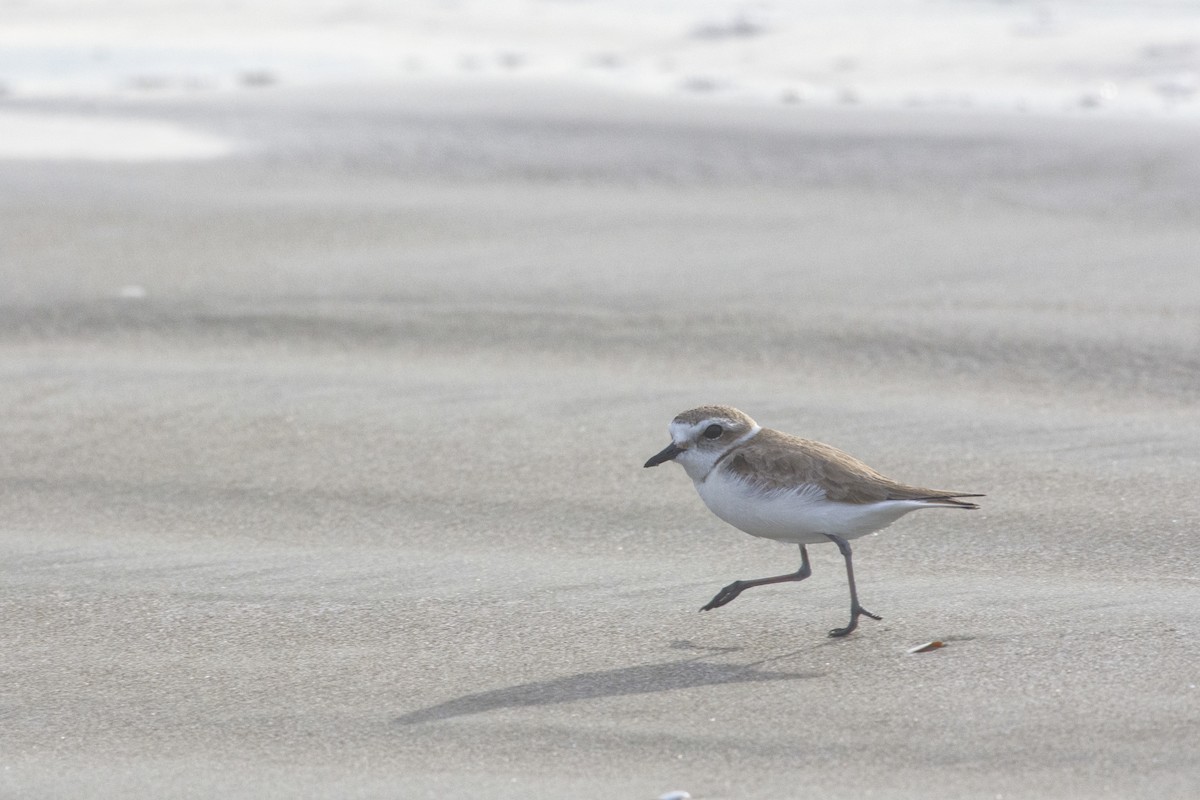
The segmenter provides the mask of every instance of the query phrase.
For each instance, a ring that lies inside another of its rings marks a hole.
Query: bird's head
[[[726,451],[761,430],[752,418],[735,408],[727,406],[702,406],[684,412],[676,416],[668,428],[672,441],[667,447],[653,456],[644,465],[647,469],[672,460],[677,461],[694,480],[702,480]]]

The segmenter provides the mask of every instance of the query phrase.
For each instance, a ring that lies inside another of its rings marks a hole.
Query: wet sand
[[[0,163],[0,442],[0,619],[0,793],[6,797],[654,797],[679,788],[698,798],[836,797],[1185,798],[1200,788],[1200,536],[1200,314],[1199,131],[1167,123],[675,105],[549,90],[508,92],[439,89],[291,93],[104,106],[104,114],[154,117],[251,144],[232,159],[171,164]],[[736,404],[763,424],[836,444],[900,480],[988,494],[979,512],[915,514],[854,548],[862,602],[885,618],[840,641],[825,636],[847,616],[844,575],[836,548],[812,548],[814,576],[803,584],[761,588],[710,614],[696,612],[726,582],[794,570],[794,550],[735,532],[706,512],[681,469],[642,470],[676,412],[708,401]],[[911,656],[907,648],[936,638],[947,647]]]

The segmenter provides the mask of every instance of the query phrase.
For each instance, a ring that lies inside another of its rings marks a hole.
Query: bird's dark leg
[[[805,545],[801,544],[800,549],[803,563],[795,573],[759,579],[745,580],[738,580],[728,585],[718,592],[711,601],[699,610],[704,611],[715,609],[732,601],[744,590],[758,586],[777,583],[803,580],[811,575],[811,567]]]
[[[864,615],[876,620],[881,620],[882,618],[865,609],[860,605],[857,594],[852,563],[852,553],[850,545],[844,538],[831,534],[823,534],[837,545],[845,560],[851,601],[851,618],[848,626],[831,630],[828,636],[835,637],[844,637],[856,629],[860,615]]]

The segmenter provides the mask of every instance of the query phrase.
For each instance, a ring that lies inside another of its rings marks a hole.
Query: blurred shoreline
[[[135,106],[147,118],[156,105],[210,105],[228,97],[269,104],[296,92],[336,94],[344,91],[425,92],[436,107],[439,90],[459,96],[492,94],[504,101],[534,94],[608,96],[656,102],[685,114],[690,105],[736,116],[774,108],[783,115],[845,110],[933,117],[973,117],[1200,124],[1200,3],[971,3],[868,0],[851,6],[835,2],[747,3],[710,0],[559,2],[552,0],[424,0],[400,5],[381,2],[235,2],[216,8],[190,0],[145,4],[124,0],[29,3],[0,0],[0,159],[149,161],[219,157],[256,142],[206,140],[204,133],[140,119],[105,120]]]
[[[916,108],[881,105],[771,105],[741,100],[709,102],[685,96],[654,97],[603,87],[558,82],[421,78],[403,82],[291,85],[221,92],[84,94],[63,96],[12,96],[0,102],[0,160],[147,162],[220,158],[272,149],[285,142],[301,146],[310,132],[320,133],[324,110],[356,114],[367,127],[376,127],[392,113],[419,119],[486,118],[518,125],[592,123],[600,127],[646,124],[687,128],[761,129],[766,135],[829,128],[853,137],[924,136],[935,138],[1037,138],[1065,143],[1085,139],[1120,147],[1137,142],[1191,142],[1200,128],[1190,116],[1107,113],[1094,115],[945,107]],[[316,129],[279,130],[229,121],[307,115],[317,122]],[[486,153],[492,143],[480,139],[472,144]],[[375,115],[370,103],[382,103]],[[771,175],[748,176],[771,181]]]
[[[109,98],[201,96],[224,92],[265,92],[274,87],[400,86],[416,82],[458,83],[505,91],[545,85],[729,106],[857,107],[996,114],[1048,114],[1078,118],[1200,119],[1200,3],[921,3],[914,0],[778,4],[671,0],[576,3],[527,0],[390,3],[251,2],[227,4],[218,9],[188,0],[143,5],[125,0],[91,3],[62,1],[44,4],[0,2],[0,109],[6,101],[42,98]]]

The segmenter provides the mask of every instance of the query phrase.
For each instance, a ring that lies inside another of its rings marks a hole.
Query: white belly
[[[719,470],[705,481],[695,483],[698,493],[709,509],[719,518],[750,535],[792,543],[817,543],[830,541],[822,534],[831,533],[847,539],[857,538],[885,527],[909,512],[929,505],[920,501],[897,500],[866,504],[852,504],[829,501],[820,487],[809,485],[793,490],[778,490],[762,493],[741,480],[725,477]]]

